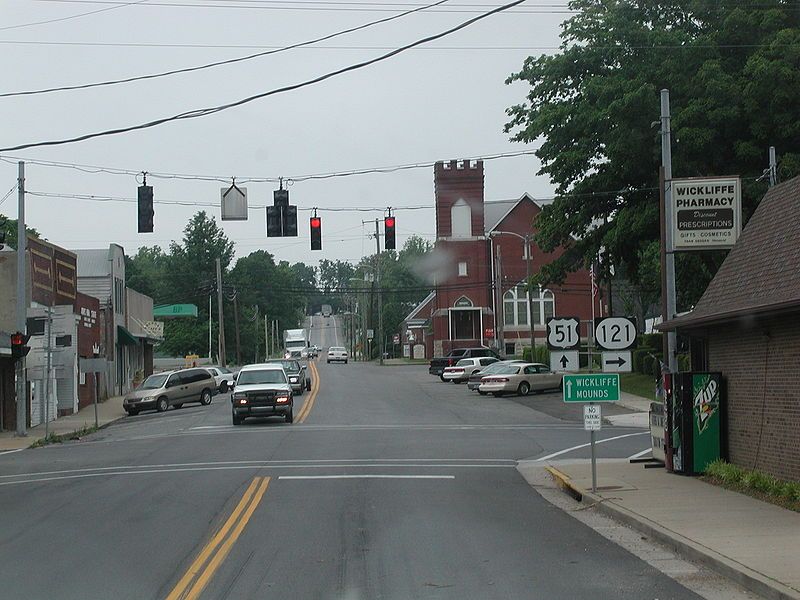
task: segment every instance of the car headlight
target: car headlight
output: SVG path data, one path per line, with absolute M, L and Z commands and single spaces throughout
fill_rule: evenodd
M 246 401 L 246 394 L 244 393 L 234 393 L 233 396 L 233 400 L 241 400 L 245 399 Z
M 298 377 L 291 377 L 289 378 L 291 383 L 297 383 L 298 381 Z

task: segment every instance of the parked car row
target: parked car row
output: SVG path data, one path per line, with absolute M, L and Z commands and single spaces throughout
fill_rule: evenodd
M 478 391 L 480 395 L 492 394 L 499 397 L 505 394 L 517 394 L 523 396 L 548 390 L 557 390 L 562 388 L 563 373 L 553 372 L 548 365 L 540 363 L 532 363 L 520 360 L 500 360 L 492 355 L 478 358 L 462 358 L 453 365 L 444 367 L 440 376 L 442 380 L 457 383 L 467 382 L 467 386 L 470 391 Z

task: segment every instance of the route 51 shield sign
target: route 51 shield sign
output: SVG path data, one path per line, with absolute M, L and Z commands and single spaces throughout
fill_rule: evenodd
M 580 339 L 579 330 L 580 320 L 576 317 L 551 317 L 546 321 L 547 331 L 547 343 L 549 349 L 567 349 L 578 348 L 580 345 Z

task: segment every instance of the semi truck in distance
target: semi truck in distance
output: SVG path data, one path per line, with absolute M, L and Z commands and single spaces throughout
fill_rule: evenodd
M 308 353 L 309 344 L 309 337 L 306 329 L 289 329 L 284 331 L 284 348 L 285 354 L 292 358 L 306 358 Z
M 324 317 L 330 317 L 332 314 L 332 309 L 331 305 L 325 304 L 323 304 L 321 308 L 321 312 Z

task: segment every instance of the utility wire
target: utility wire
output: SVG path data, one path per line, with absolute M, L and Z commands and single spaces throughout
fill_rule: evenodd
M 414 169 L 429 168 L 435 165 L 436 161 L 425 162 L 379 167 L 375 167 L 332 172 L 282 177 L 244 177 L 236 176 L 235 180 L 240 183 L 278 183 L 282 178 L 285 183 L 301 182 L 307 180 L 326 179 L 377 173 L 382 174 Z M 20 161 L 35 165 L 57 168 L 67 168 L 77 170 L 81 172 L 95 174 L 102 173 L 115 175 L 134 176 L 140 175 L 144 169 L 130 169 L 88 165 L 7 155 L 0 157 L 0 161 L 15 165 Z M 146 169 L 149 178 L 206 181 L 216 181 L 229 184 L 233 178 L 229 176 L 176 173 L 159 172 Z M 535 154 L 534 150 L 516 151 L 464 158 L 465 161 L 476 160 L 487 161 Z
M 8 198 L 17 188 L 17 184 L 14 184 L 11 188 L 0 200 L 0 205 L 2 205 Z
M 95 138 L 110 136 L 159 126 L 174 121 L 198 118 L 214 114 L 274 95 L 307 87 L 345 73 L 355 71 L 386 60 L 417 46 L 446 37 L 475 23 L 519 5 L 527 0 L 516 0 L 467 20 L 442 32 L 422 38 L 377 57 L 347 66 L 303 82 L 282 87 L 244 98 L 227 104 L 184 112 L 170 117 L 166 117 L 135 125 L 85 134 L 74 137 L 48 141 L 28 143 L 4 148 L 0 148 L 0 152 L 19 150 L 28 148 L 63 145 Z
M 388 17 L 343 30 L 307 41 L 301 42 L 254 54 L 205 64 L 162 72 L 113 80 L 76 85 L 55 87 L 17 92 L 0 93 L 0 98 L 41 94 L 64 91 L 94 88 L 165 77 L 179 74 L 192 72 L 242 62 L 307 46 L 361 30 L 394 20 L 443 4 L 450 0 L 439 0 L 436 2 L 416 8 Z
M 91 15 L 127 7 L 133 5 L 140 4 L 149 0 L 137 0 L 135 1 L 118 3 L 116 5 L 64 17 L 56 18 L 40 21 L 0 27 L 0 31 L 16 29 L 47 24 L 80 18 Z

